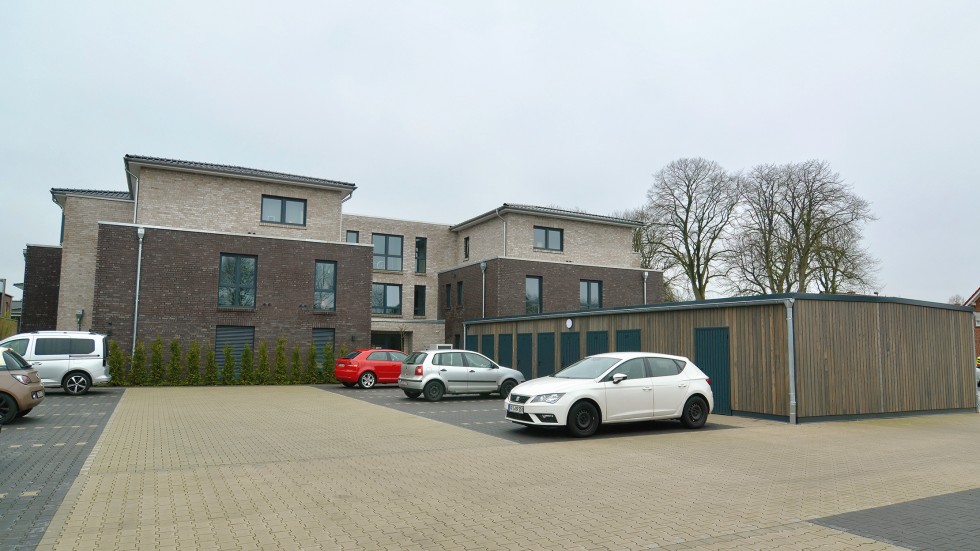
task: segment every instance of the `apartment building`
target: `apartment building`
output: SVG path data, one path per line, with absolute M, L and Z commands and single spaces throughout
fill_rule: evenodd
M 26 253 L 23 330 L 78 329 L 108 333 L 129 353 L 135 340 L 172 339 L 210 343 L 219 353 L 228 345 L 237 355 L 244 346 L 285 338 L 291 347 L 330 344 L 351 349 L 378 345 L 409 350 L 440 343 L 467 345 L 462 324 L 469 319 L 524 313 L 661 302 L 662 274 L 643 270 L 631 249 L 634 221 L 558 209 L 507 204 L 453 226 L 342 213 L 356 186 L 351 183 L 231 166 L 128 155 L 124 157 L 125 192 L 54 188 L 50 193 L 64 213 L 60 246 L 28 245 Z

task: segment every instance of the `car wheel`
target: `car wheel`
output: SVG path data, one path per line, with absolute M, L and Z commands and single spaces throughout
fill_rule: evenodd
M 63 387 L 66 393 L 73 395 L 81 395 L 87 393 L 91 386 L 91 381 L 87 374 L 79 372 L 75 372 L 67 375 L 63 382 Z
M 373 372 L 367 371 L 362 374 L 359 379 L 358 383 L 361 387 L 365 389 L 369 389 L 373 387 L 377 382 L 375 374 Z
M 686 403 L 682 412 L 681 421 L 686 427 L 695 429 L 703 427 L 706 422 L 708 414 L 708 406 L 704 399 L 699 396 L 692 396 Z
M 421 391 L 409 390 L 403 390 L 403 391 L 408 398 L 413 399 L 417 398 L 421 395 Z
M 0 424 L 7 424 L 13 420 L 14 420 L 18 412 L 18 407 L 15 400 L 11 396 L 4 394 L 0 394 Z
M 510 380 L 505 380 L 501 385 L 499 390 L 501 398 L 506 399 L 516 385 L 514 381 Z
M 438 401 L 444 396 L 444 387 L 439 381 L 431 381 L 426 384 L 423 390 L 423 393 L 426 400 L 432 402 Z
M 345 387 L 347 388 L 351 388 L 355 386 L 355 383 L 347 382 L 343 382 L 341 384 Z
M 573 436 L 580 437 L 587 437 L 593 435 L 597 431 L 599 424 L 599 416 L 598 411 L 592 403 L 584 401 L 575 404 L 570 410 L 567 421 L 567 429 Z
M 33 408 L 28 408 L 28 409 L 18 412 L 16 415 L 17 419 L 25 416 L 31 412 Z

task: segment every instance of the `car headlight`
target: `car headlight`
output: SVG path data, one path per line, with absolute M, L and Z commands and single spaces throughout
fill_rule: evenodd
M 537 395 L 530 400 L 531 403 L 536 402 L 544 402 L 549 404 L 553 404 L 560 400 L 564 395 L 564 393 L 553 393 L 549 394 Z

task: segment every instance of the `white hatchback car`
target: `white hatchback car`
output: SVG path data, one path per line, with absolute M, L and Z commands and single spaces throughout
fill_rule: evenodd
M 620 352 L 591 355 L 553 375 L 525 382 L 512 389 L 504 405 L 507 420 L 529 426 L 552 427 L 565 426 L 572 435 L 580 437 L 592 436 L 601 424 L 678 418 L 688 428 L 702 428 L 713 408 L 713 395 L 708 377 L 686 357 L 638 352 Z
M 84 394 L 94 385 L 101 385 L 110 383 L 110 377 L 107 371 L 108 349 L 108 338 L 102 334 L 80 331 L 39 331 L 15 335 L 0 342 L 0 347 L 8 347 L 13 349 L 27 360 L 38 373 L 44 387 L 62 387 L 66 393 L 74 395 Z

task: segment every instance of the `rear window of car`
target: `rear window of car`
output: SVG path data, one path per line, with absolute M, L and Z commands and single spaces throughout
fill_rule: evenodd
M 406 354 L 399 352 L 389 352 L 392 361 L 403 362 L 406 360 L 407 356 Z
M 4 350 L 0 356 L 3 362 L 3 366 L 0 366 L 9 371 L 24 370 L 31 369 L 31 365 L 18 354 L 9 350 Z
M 352 359 L 356 357 L 360 354 L 360 351 L 355 351 L 347 354 L 342 357 L 344 359 Z
M 427 356 L 427 354 L 423 352 L 415 352 L 406 358 L 403 363 L 410 364 L 419 364 L 423 363 Z
M 92 354 L 95 350 L 95 340 L 86 338 L 77 338 L 71 339 L 70 350 L 70 354 Z
M 35 355 L 39 356 L 54 355 L 69 355 L 71 348 L 71 338 L 37 338 L 35 346 Z
M 675 360 L 668 358 L 647 358 L 647 361 L 651 368 L 654 377 L 678 375 L 681 371 L 684 364 Z

